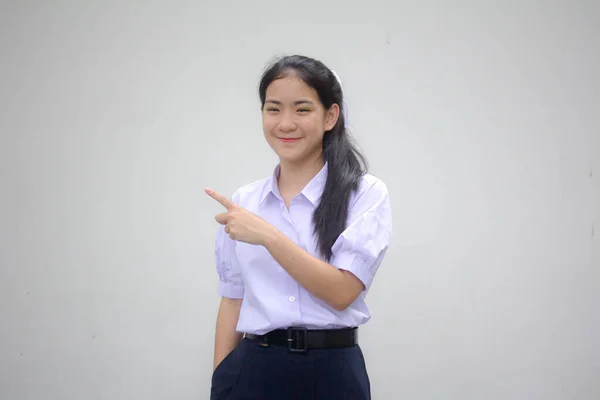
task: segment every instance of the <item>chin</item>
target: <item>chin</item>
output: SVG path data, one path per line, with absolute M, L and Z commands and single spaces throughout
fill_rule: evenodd
M 280 161 L 288 163 L 295 163 L 303 159 L 302 155 L 300 154 L 291 154 L 290 152 L 284 151 L 276 151 L 276 153 Z

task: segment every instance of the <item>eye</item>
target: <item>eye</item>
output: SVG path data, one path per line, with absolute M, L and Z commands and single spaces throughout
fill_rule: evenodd
M 269 106 L 266 110 L 269 112 L 278 112 L 279 110 L 278 108 L 270 107 Z
M 310 110 L 306 108 L 301 108 L 303 109 L 299 109 L 298 112 L 302 113 L 306 113 L 310 111 Z

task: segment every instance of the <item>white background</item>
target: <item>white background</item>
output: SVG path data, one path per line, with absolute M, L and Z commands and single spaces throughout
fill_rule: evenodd
M 68 399 L 208 399 L 217 299 L 217 277 L 213 261 L 214 216 L 221 208 L 202 192 L 206 185 L 230 195 L 238 186 L 269 175 L 277 161 L 262 137 L 257 86 L 263 67 L 275 55 L 299 53 L 318 58 L 338 72 L 344 82 L 353 133 L 371 161 L 372 172 L 386 182 L 392 199 L 395 232 L 392 246 L 368 297 L 373 318 L 360 334 L 376 400 L 451 399 L 587 399 L 600 399 L 600 4 L 596 1 L 368 1 L 239 2 L 143 1 L 36 1 L 2 1 L 0 13 L 0 392 L 1 400 Z

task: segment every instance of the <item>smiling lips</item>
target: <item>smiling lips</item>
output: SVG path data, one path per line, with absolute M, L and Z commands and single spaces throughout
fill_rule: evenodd
M 293 143 L 299 140 L 301 138 L 279 138 L 282 142 L 287 143 Z

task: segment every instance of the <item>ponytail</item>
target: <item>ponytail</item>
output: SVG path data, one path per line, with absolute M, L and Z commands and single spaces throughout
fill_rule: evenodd
M 328 166 L 328 174 L 320 202 L 313 214 L 314 229 L 318 239 L 318 249 L 325 260 L 330 261 L 332 254 L 332 247 L 341 233 L 345 230 L 348 218 L 350 197 L 358 187 L 361 178 L 367 170 L 367 161 L 355 146 L 346 130 L 343 112 L 341 112 L 337 123 L 332 130 L 326 133 L 323 140 L 323 156 Z

